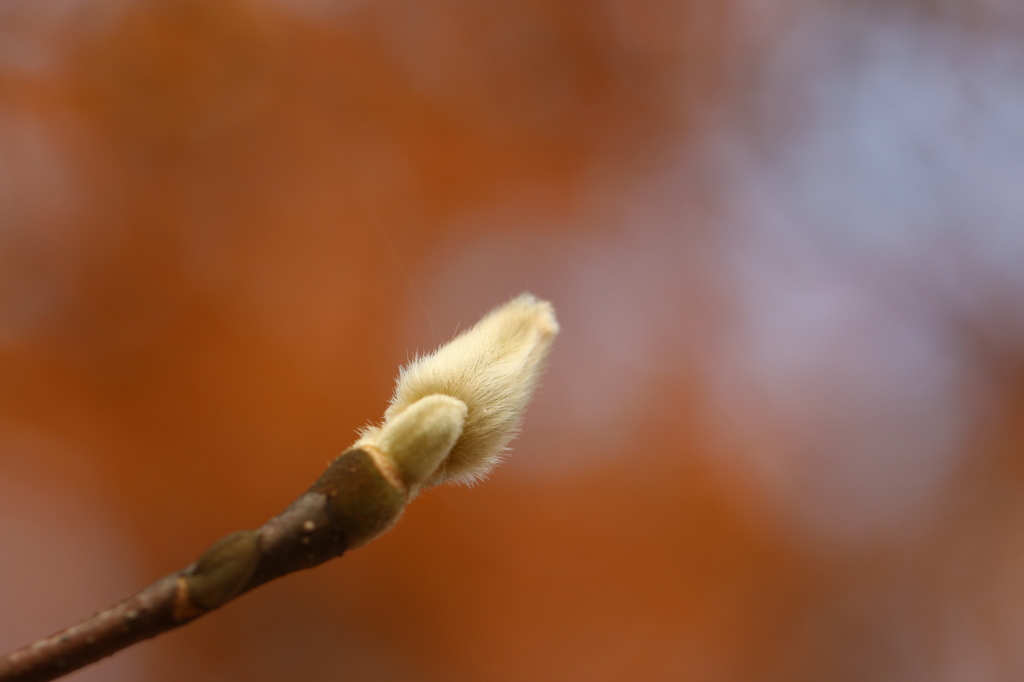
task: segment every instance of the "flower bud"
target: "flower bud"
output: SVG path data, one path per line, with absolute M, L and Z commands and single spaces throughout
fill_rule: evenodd
M 424 476 L 428 486 L 447 480 L 471 483 L 485 476 L 498 462 L 516 432 L 558 328 L 552 305 L 529 294 L 523 294 L 487 314 L 473 327 L 428 355 L 421 357 L 402 369 L 383 426 L 367 428 L 358 444 L 369 444 L 387 453 L 389 448 L 398 448 L 411 471 Z M 461 429 L 449 451 L 429 472 L 424 474 L 455 431 L 455 406 L 433 399 L 448 396 L 464 404 L 465 412 Z M 430 442 L 429 452 L 421 455 L 412 453 L 412 442 Z M 428 419 L 424 425 L 416 426 L 415 419 Z M 420 405 L 428 396 L 432 402 Z

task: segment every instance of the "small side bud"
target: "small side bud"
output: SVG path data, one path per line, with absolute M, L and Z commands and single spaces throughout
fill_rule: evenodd
M 461 435 L 468 411 L 465 403 L 448 395 L 430 395 L 417 401 L 380 427 L 367 431 L 354 447 L 369 445 L 376 448 L 387 460 L 411 491 L 415 490 L 432 475 L 446 458 Z
M 214 543 L 196 562 L 193 572 L 185 577 L 188 590 L 187 596 L 194 605 L 206 610 L 214 609 L 231 600 L 239 593 L 253 574 L 259 562 L 258 540 L 259 536 L 256 531 L 247 530 L 233 533 Z

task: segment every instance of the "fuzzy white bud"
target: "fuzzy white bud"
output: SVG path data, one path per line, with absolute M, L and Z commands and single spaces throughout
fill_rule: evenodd
M 536 385 L 545 359 L 559 328 L 551 305 L 528 294 L 522 294 L 487 314 L 473 327 L 428 355 L 421 357 L 402 369 L 382 426 L 366 428 L 359 443 L 373 446 L 395 460 L 393 451 L 407 453 L 399 456 L 415 462 L 416 472 L 422 472 L 437 457 L 436 452 L 445 439 L 439 433 L 453 433 L 457 410 L 450 402 L 433 400 L 441 396 L 453 398 L 465 405 L 464 423 L 450 450 L 429 473 L 423 473 L 427 486 L 445 481 L 472 482 L 481 478 L 496 466 L 516 431 Z M 418 442 L 429 443 L 430 455 L 417 456 L 412 454 Z M 413 415 L 417 419 L 428 418 L 429 426 L 412 427 Z

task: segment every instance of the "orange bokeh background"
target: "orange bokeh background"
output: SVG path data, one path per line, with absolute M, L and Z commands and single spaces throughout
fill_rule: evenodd
M 554 302 L 563 329 L 542 386 L 507 463 L 480 487 L 431 489 L 384 538 L 333 563 L 264 587 L 193 624 L 76 674 L 84 680 L 582 680 L 799 681 L 1010 680 L 1024 679 L 1024 464 L 1024 87 L 1018 80 L 1024 15 L 1011 0 L 840 2 L 540 2 L 201 0 L 15 0 L 0 10 L 0 649 L 12 649 L 78 620 L 193 560 L 214 539 L 277 514 L 384 409 L 398 367 L 524 289 Z

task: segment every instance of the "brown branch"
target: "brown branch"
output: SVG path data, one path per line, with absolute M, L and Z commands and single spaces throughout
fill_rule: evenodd
M 404 369 L 382 426 L 365 429 L 354 447 L 337 458 L 315 484 L 289 507 L 256 531 L 238 531 L 213 544 L 195 563 L 85 621 L 0 659 L 0 682 L 42 682 L 53 679 L 138 642 L 184 624 L 275 578 L 325 562 L 378 536 L 396 521 L 408 501 L 422 486 L 449 480 L 476 481 L 494 466 L 516 429 L 558 327 L 551 305 L 526 293 L 495 309 L 453 341 Z
M 238 531 L 213 544 L 195 563 L 160 580 L 132 596 L 78 624 L 0 658 L 0 682 L 42 682 L 55 679 L 134 644 L 180 626 L 269 581 L 295 571 L 310 568 L 368 542 L 393 524 L 409 499 L 408 487 L 370 447 L 349 450 L 337 458 L 314 485 L 283 512 L 255 531 Z

